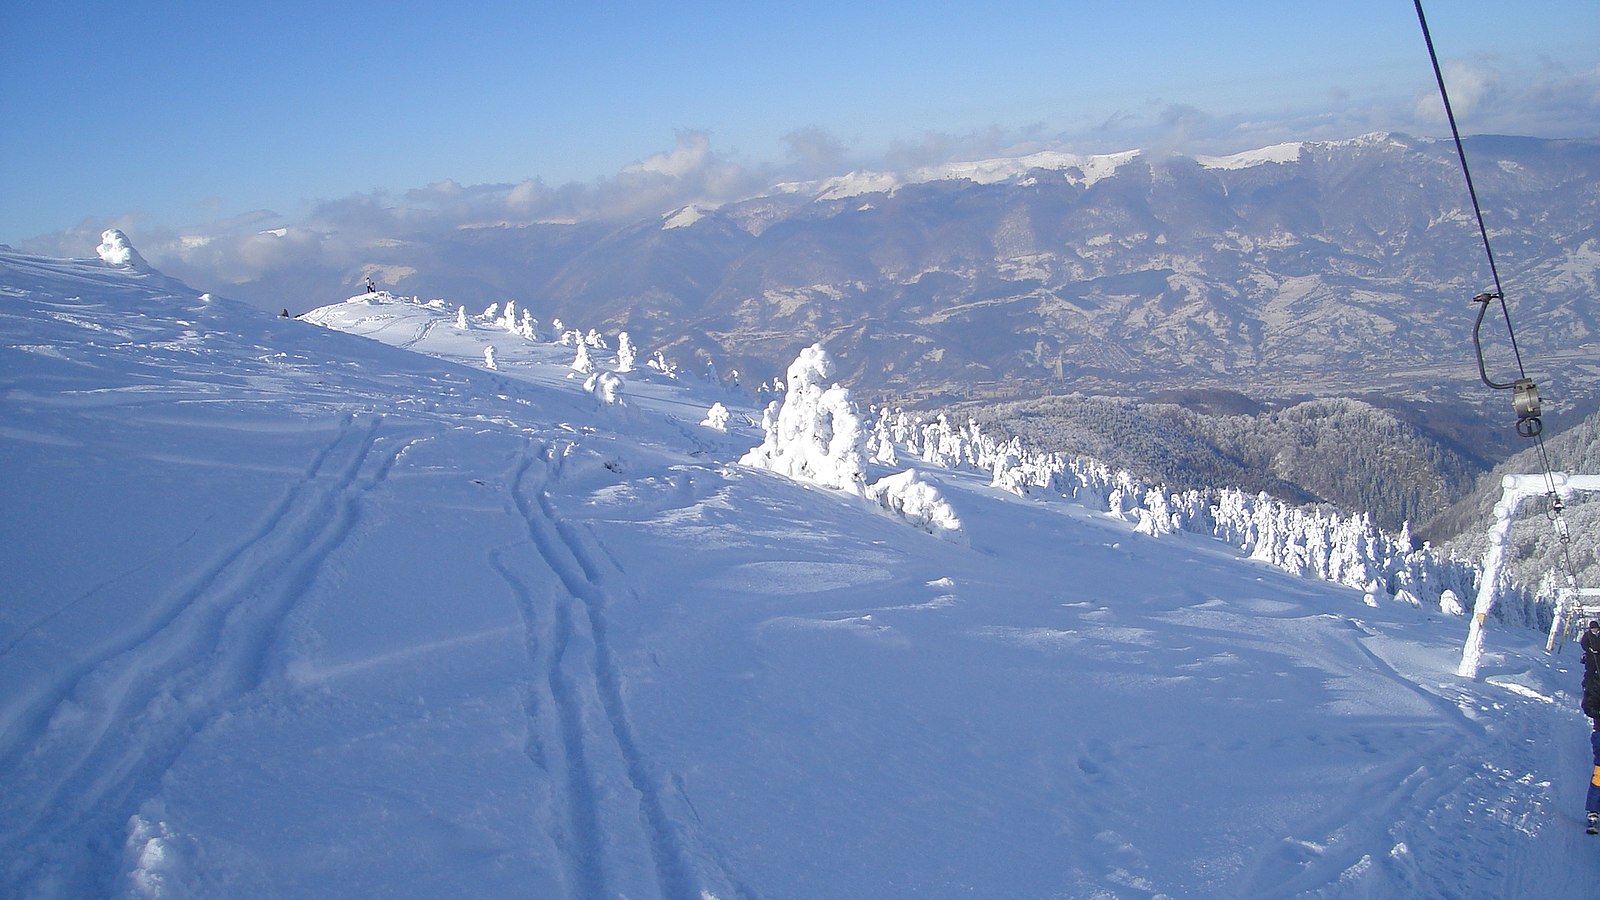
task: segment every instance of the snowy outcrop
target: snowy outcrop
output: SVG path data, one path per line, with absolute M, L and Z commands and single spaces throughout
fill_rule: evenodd
M 781 406 L 774 412 L 775 400 L 762 419 L 766 439 L 739 461 L 744 465 L 766 469 L 797 479 L 861 495 L 866 462 L 866 430 L 847 389 L 837 385 L 826 386 L 834 372 L 834 361 L 818 343 L 803 350 L 788 370 L 789 390 Z
M 108 265 L 144 270 L 149 268 L 147 263 L 132 245 L 125 233 L 118 229 L 107 229 L 102 234 L 102 241 L 96 249 L 99 256 Z

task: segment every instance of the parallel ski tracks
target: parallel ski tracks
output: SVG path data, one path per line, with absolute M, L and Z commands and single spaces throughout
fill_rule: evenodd
M 0 770 L 13 789 L 0 794 L 0 857 L 6 858 L 5 883 L 24 895 L 35 882 L 67 883 L 99 894 L 115 888 L 113 867 L 127 822 L 180 755 L 191 738 L 270 677 L 272 653 L 284 621 L 333 551 L 351 534 L 359 518 L 361 498 L 384 482 L 409 441 L 399 440 L 377 453 L 381 416 L 359 421 L 348 415 L 335 438 L 316 455 L 303 476 L 255 528 L 184 585 L 133 635 L 76 666 L 41 695 L 0 736 Z
M 621 676 L 607 636 L 606 608 L 615 599 L 605 580 L 604 553 L 596 554 L 585 536 L 555 513 L 546 491 L 553 463 L 549 447 L 541 447 L 521 459 L 511 476 L 511 506 L 526 525 L 528 538 L 560 586 L 544 604 L 537 603 L 524 582 L 511 569 L 504 550 L 495 556 L 495 566 L 516 592 L 528 635 L 526 646 L 539 683 L 529 689 L 530 735 L 545 735 L 529 742 L 529 757 L 563 786 L 562 834 L 556 840 L 566 854 L 570 893 L 582 897 L 612 896 L 630 887 L 616 882 L 618 872 L 627 872 L 630 848 L 617 845 L 621 834 L 607 823 L 616 808 L 616 791 L 599 778 L 607 765 L 621 769 L 638 802 L 636 834 L 646 846 L 658 895 L 671 898 L 701 897 L 701 888 L 684 846 L 683 825 L 668 814 L 668 788 L 650 772 L 628 719 Z M 537 714 L 549 706 L 560 734 L 551 734 L 550 716 Z

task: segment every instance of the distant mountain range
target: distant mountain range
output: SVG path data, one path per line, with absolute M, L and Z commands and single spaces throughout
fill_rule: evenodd
M 1454 395 L 1491 406 L 1506 399 L 1479 388 L 1471 343 L 1472 296 L 1493 286 L 1454 146 L 1450 142 L 1377 133 L 1348 141 L 1290 144 L 1223 158 L 1128 153 L 1089 157 L 1058 153 L 777 186 L 762 196 L 714 208 L 690 207 L 627 224 L 570 223 L 462 228 L 447 242 L 401 234 L 364 248 L 358 264 L 277 272 L 225 292 L 266 306 L 302 309 L 335 299 L 370 275 L 393 291 L 474 305 L 514 298 L 541 318 L 604 331 L 628 330 L 643 350 L 663 349 L 684 364 L 741 370 L 749 384 L 778 373 L 799 347 L 821 340 L 842 366 L 841 377 L 867 396 L 941 398 L 1070 392 L 1151 394 L 1171 389 L 1224 388 L 1259 399 L 1385 393 L 1425 400 Z M 1600 269 L 1600 142 L 1476 136 L 1465 145 L 1523 353 L 1550 402 L 1577 397 L 1600 376 L 1595 358 L 1597 273 Z M 1491 374 L 1507 378 L 1514 363 L 1502 324 L 1493 319 L 1484 332 Z
M 625 329 L 645 356 L 660 350 L 684 371 L 738 378 L 746 392 L 780 373 L 801 347 L 822 342 L 858 400 L 970 417 L 1039 449 L 1092 455 L 1148 479 L 1174 485 L 1231 484 L 1301 502 L 1332 502 L 1396 529 L 1406 520 L 1437 540 L 1472 529 L 1482 510 L 1440 517 L 1492 466 L 1529 445 L 1513 434 L 1510 396 L 1481 385 L 1472 346 L 1473 296 L 1494 286 L 1453 142 L 1376 133 L 1347 141 L 1285 144 L 1227 157 L 1190 157 L 1137 152 L 1088 157 L 1056 152 L 780 185 L 738 203 L 684 207 L 633 221 L 475 225 L 442 233 L 436 222 L 371 240 L 329 233 L 318 253 L 287 254 L 255 282 L 222 285 L 167 258 L 157 264 L 187 282 L 274 310 L 302 311 L 356 294 L 369 278 L 395 293 L 466 305 L 474 314 L 510 298 L 542 322 L 611 335 Z M 1600 377 L 1595 298 L 1600 295 L 1600 141 L 1475 136 L 1465 144 L 1524 360 L 1543 393 L 1552 437 L 1595 411 Z M 1515 376 L 1515 362 L 1497 306 L 1483 334 L 1488 370 L 1502 381 Z M 257 235 L 262 240 L 315 240 L 282 229 Z

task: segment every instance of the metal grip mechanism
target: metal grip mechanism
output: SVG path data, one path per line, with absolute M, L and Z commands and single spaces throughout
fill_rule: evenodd
M 1513 390 L 1513 409 L 1517 415 L 1516 432 L 1526 438 L 1535 438 L 1542 432 L 1541 403 L 1535 382 L 1529 378 L 1519 378 L 1508 384 L 1494 382 L 1487 374 L 1481 342 L 1480 332 L 1490 301 L 1502 298 L 1502 294 L 1485 292 L 1476 296 L 1472 299 L 1481 306 L 1473 330 L 1473 338 L 1481 380 L 1489 387 L 1498 390 Z

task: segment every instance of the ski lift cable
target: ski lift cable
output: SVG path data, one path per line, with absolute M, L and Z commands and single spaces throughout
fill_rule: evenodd
M 1420 0 L 1413 0 L 1427 48 L 1472 204 L 1495 289 L 1493 296 L 1483 299 L 1498 299 L 1508 333 L 1520 376 L 1526 380 L 1526 372 L 1512 323 L 1479 200 L 1477 196 L 1461 137 L 1449 98 L 1442 70 Z M 1484 380 L 1493 387 L 1502 387 L 1489 381 L 1485 373 Z M 1480 371 L 1482 363 L 1480 350 Z
M 1535 386 L 1527 376 L 1481 208 L 1437 53 L 1426 19 L 1421 0 L 1413 0 L 1471 201 L 1494 285 L 1493 294 L 1481 294 L 1473 299 L 1481 304 L 1473 334 L 1481 380 L 1491 388 L 1514 390 L 1513 405 L 1519 415 L 1517 433 L 1535 440 L 1550 503 L 1546 513 L 1559 537 L 1563 573 L 1569 588 L 1576 589 L 1577 579 L 1570 551 L 1570 535 L 1542 431 L 1539 400 Z M 1490 300 L 1498 300 L 1516 362 L 1519 379 L 1511 384 L 1498 384 L 1488 377 L 1478 333 Z

